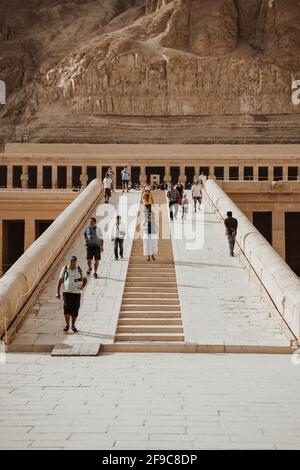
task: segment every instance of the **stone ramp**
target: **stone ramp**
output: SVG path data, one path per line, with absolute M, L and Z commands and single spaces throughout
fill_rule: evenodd
M 185 334 L 185 343 L 196 350 L 217 350 L 221 352 L 254 352 L 287 353 L 292 351 L 291 342 L 294 338 L 288 331 L 273 303 L 252 270 L 240 249 L 236 246 L 234 259 L 230 257 L 224 224 L 205 195 L 201 212 L 194 213 L 191 209 L 192 203 L 190 191 L 186 191 L 190 200 L 190 212 L 185 227 L 192 226 L 194 231 L 203 236 L 203 240 L 199 240 L 199 246 L 189 248 L 189 241 L 183 232 L 183 237 L 176 237 L 182 228 L 182 221 L 176 221 L 172 227 L 172 237 L 178 289 L 181 302 L 183 323 Z
M 83 228 L 72 246 L 65 254 L 59 265 L 45 286 L 38 300 L 28 313 L 12 343 L 8 347 L 9 351 L 23 352 L 27 351 L 36 352 L 51 352 L 56 344 L 67 355 L 94 355 L 96 345 L 111 343 L 114 339 L 116 325 L 119 313 L 132 243 L 132 239 L 126 238 L 124 246 L 124 260 L 118 262 L 114 260 L 113 245 L 110 238 L 104 241 L 104 250 L 99 271 L 99 279 L 90 278 L 87 286 L 82 296 L 79 317 L 76 325 L 80 333 L 63 333 L 64 321 L 62 301 L 55 298 L 55 288 L 61 266 L 67 264 L 69 255 L 76 254 L 78 258 L 78 264 L 86 271 L 85 249 L 83 241 Z M 123 196 L 121 192 L 115 191 L 110 202 L 122 212 L 122 207 L 127 200 L 130 205 L 136 205 L 136 210 L 128 219 L 128 223 L 135 223 L 136 214 L 139 206 L 140 192 L 133 191 Z M 100 206 L 97 207 L 94 215 L 98 214 Z

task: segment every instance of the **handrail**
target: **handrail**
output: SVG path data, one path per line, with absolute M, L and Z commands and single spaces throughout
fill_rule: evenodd
M 300 280 L 287 264 L 259 232 L 236 205 L 220 187 L 214 180 L 207 180 L 205 184 L 205 188 L 207 195 L 218 211 L 222 219 L 226 216 L 226 212 L 230 210 L 238 220 L 239 224 L 236 240 L 255 273 L 269 295 L 281 316 L 295 337 L 299 340 L 300 336 Z
M 57 257 L 61 252 L 77 227 L 85 218 L 88 212 L 100 195 L 102 190 L 102 186 L 99 180 L 95 179 L 88 186 L 58 217 L 51 225 L 24 253 L 4 275 L 0 280 L 0 338 L 5 331 L 3 323 L 10 324 L 14 321 L 46 273 L 49 268 L 55 261 Z

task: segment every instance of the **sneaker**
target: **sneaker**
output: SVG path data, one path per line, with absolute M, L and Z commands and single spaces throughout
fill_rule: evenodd
M 124 259 L 124 257 L 122 256 L 119 257 L 122 259 Z
M 93 276 L 96 280 L 98 277 L 97 273 L 94 273 Z
M 74 326 L 71 327 L 71 328 L 74 333 L 77 333 L 78 331 L 76 327 Z
M 69 331 L 69 327 L 70 326 L 66 325 L 63 330 L 64 332 L 68 332 Z
M 116 256 L 115 258 L 116 262 L 118 259 Z
M 90 275 L 92 270 L 90 269 L 88 269 L 86 274 L 89 276 Z

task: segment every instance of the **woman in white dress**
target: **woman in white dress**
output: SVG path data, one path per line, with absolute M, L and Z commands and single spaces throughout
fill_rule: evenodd
M 155 257 L 158 251 L 158 232 L 153 213 L 148 213 L 143 223 L 143 248 L 144 256 L 147 256 L 147 261 L 153 260 L 157 259 Z

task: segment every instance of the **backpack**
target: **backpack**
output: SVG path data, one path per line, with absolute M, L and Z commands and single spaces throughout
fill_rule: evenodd
M 65 266 L 63 274 L 63 278 L 65 282 L 68 278 L 68 266 Z M 77 265 L 77 268 L 81 278 L 81 282 L 83 282 L 83 277 L 82 270 L 79 265 L 78 267 Z
M 88 226 L 85 232 L 85 236 L 86 242 L 88 246 L 98 245 L 97 227 L 92 227 Z

